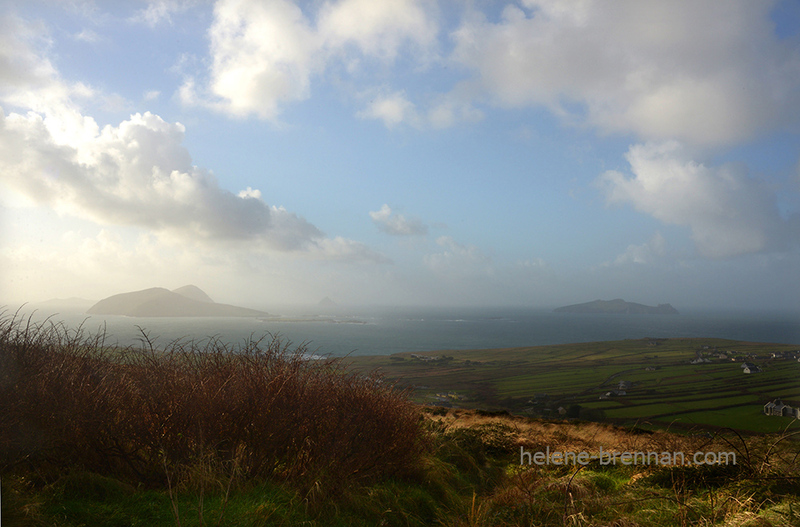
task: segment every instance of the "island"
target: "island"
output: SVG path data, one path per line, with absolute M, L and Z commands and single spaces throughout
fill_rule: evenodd
M 89 308 L 85 313 L 97 315 L 118 315 L 134 317 L 257 317 L 270 316 L 267 312 L 214 302 L 204 291 L 193 285 L 188 285 L 171 291 L 160 287 L 156 287 L 138 291 L 117 294 L 101 300 Z
M 596 300 L 580 304 L 576 304 L 557 308 L 553 311 L 560 313 L 601 314 L 646 314 L 669 315 L 680 314 L 677 310 L 669 304 L 660 304 L 655 307 L 636 303 L 628 302 L 622 299 L 616 299 L 612 300 Z
M 326 296 L 326 297 L 321 300 L 318 304 L 319 307 L 328 308 L 334 308 L 338 307 L 338 304 L 329 297 Z

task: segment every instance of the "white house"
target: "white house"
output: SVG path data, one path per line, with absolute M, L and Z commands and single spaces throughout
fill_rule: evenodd
M 779 398 L 764 405 L 764 414 L 772 416 L 782 416 L 787 417 L 800 418 L 800 408 L 794 408 L 783 403 L 780 398 Z

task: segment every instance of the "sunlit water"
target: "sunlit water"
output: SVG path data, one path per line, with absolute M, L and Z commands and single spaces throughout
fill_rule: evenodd
M 240 344 L 252 336 L 276 335 L 297 345 L 305 342 L 310 351 L 325 355 L 382 355 L 400 352 L 497 348 L 654 337 L 709 337 L 764 342 L 800 344 L 800 316 L 787 314 L 728 312 L 686 312 L 679 315 L 586 315 L 554 313 L 548 310 L 525 308 L 474 308 L 442 309 L 365 307 L 317 314 L 284 311 L 279 319 L 227 318 L 135 318 L 116 316 L 89 316 L 81 314 L 57 314 L 50 319 L 74 328 L 82 323 L 86 331 L 95 332 L 105 327 L 106 343 L 141 346 L 141 327 L 157 345 L 164 345 L 176 339 L 203 340 L 213 336 L 229 344 Z M 42 319 L 46 313 L 37 311 L 35 318 Z

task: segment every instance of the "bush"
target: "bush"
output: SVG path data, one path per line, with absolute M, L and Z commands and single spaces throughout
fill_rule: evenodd
M 330 493 L 348 484 L 372 482 L 414 470 L 423 450 L 420 413 L 403 392 L 375 377 L 352 372 L 338 359 L 312 360 L 304 345 L 293 349 L 277 338 L 252 339 L 233 347 L 212 338 L 201 343 L 176 341 L 159 350 L 143 332 L 143 347 L 118 349 L 104 346 L 104 335 L 86 335 L 81 328 L 71 330 L 49 321 L 38 324 L 13 316 L 0 318 L 0 471 L 7 472 L 23 463 L 48 479 L 73 468 L 154 485 L 164 485 L 169 476 L 181 473 L 182 468 L 212 459 L 216 465 L 246 477 L 265 477 L 289 482 L 302 490 Z

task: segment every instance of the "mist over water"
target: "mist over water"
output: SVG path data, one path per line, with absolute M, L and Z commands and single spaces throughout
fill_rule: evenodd
M 226 343 L 239 345 L 251 337 L 258 338 L 266 334 L 276 335 L 297 345 L 306 343 L 310 351 L 324 355 L 385 355 L 400 352 L 496 348 L 644 338 L 708 337 L 761 342 L 800 344 L 800 318 L 797 314 L 753 312 L 683 312 L 678 315 L 599 315 L 554 313 L 548 310 L 528 308 L 403 308 L 366 307 L 362 308 L 340 308 L 326 312 L 294 310 L 274 319 L 228 318 L 136 318 L 117 316 L 90 316 L 75 313 L 54 315 L 50 319 L 76 329 L 81 323 L 86 332 L 95 333 L 105 328 L 107 344 L 140 346 L 142 340 L 141 327 L 158 346 L 163 346 L 176 339 L 202 341 L 214 336 Z M 38 311 L 33 318 L 40 321 L 47 316 Z

